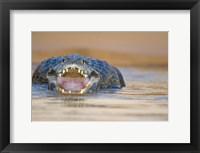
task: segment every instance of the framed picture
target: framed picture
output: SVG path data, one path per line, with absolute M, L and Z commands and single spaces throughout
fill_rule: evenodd
M 75 1 L 65 0 L 61 1 L 47 0 L 40 1 L 36 0 L 2 0 L 0 4 L 1 68 L 0 66 L 1 81 L 0 122 L 1 152 L 105 152 L 191 152 L 195 153 L 200 152 L 199 137 L 199 132 L 198 76 L 199 68 L 198 64 L 199 34 L 199 14 L 200 4 L 198 0 L 162 1 L 137 1 L 133 0 L 127 1 L 118 0 L 98 1 Z

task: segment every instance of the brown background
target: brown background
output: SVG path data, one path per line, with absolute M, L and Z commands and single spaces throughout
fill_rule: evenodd
M 119 66 L 162 66 L 166 67 L 168 63 L 168 32 L 32 32 L 32 60 L 34 64 L 38 63 L 45 59 L 53 56 L 57 56 L 76 53 L 101 59 L 105 60 L 112 64 Z

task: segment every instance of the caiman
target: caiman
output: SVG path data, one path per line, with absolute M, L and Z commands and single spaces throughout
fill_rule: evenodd
M 101 89 L 105 89 L 120 88 L 125 87 L 125 83 L 122 75 L 120 71 L 116 67 L 112 66 L 105 61 L 100 60 L 91 58 L 92 57 L 83 56 L 76 54 L 72 54 L 70 55 L 53 57 L 43 61 L 38 65 L 34 72 L 32 76 L 32 84 L 48 84 L 48 90 L 55 90 L 63 94 L 82 94 L 98 92 Z

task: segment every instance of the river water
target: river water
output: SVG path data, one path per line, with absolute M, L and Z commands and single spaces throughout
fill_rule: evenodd
M 32 85 L 32 121 L 168 121 L 168 74 L 167 69 L 146 69 L 142 68 L 122 67 L 118 67 L 123 75 L 126 85 L 123 89 L 102 90 L 95 94 L 84 95 L 80 96 L 63 96 L 57 95 L 48 90 L 46 85 Z M 33 65 L 33 70 L 35 69 L 36 65 Z

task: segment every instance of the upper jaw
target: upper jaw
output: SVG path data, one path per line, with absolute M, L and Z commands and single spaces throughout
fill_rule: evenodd
M 77 70 L 77 72 L 81 75 L 86 78 L 89 77 L 89 71 L 85 70 L 83 70 L 85 69 L 75 64 L 71 64 L 71 65 L 66 66 L 60 69 L 57 73 L 57 77 L 62 77 L 65 73 L 69 72 L 70 68 L 72 70 Z

